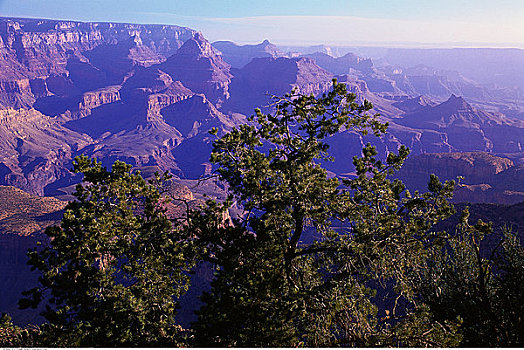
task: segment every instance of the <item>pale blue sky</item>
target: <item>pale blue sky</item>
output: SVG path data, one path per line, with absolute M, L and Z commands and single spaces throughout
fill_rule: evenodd
M 68 19 L 86 21 L 104 21 L 177 24 L 200 30 L 210 40 L 232 40 L 239 43 L 254 43 L 267 39 L 278 44 L 314 44 L 321 43 L 345 45 L 360 44 L 380 44 L 417 45 L 421 43 L 454 46 L 501 46 L 524 47 L 524 0 L 323 0 L 267 0 L 261 1 L 231 0 L 37 0 L 0 0 L 0 16 Z

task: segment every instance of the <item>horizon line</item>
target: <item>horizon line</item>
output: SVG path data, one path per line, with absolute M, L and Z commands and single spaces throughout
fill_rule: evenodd
M 284 47 L 295 47 L 326 46 L 342 48 L 353 47 L 373 47 L 388 48 L 411 49 L 511 49 L 524 50 L 524 42 L 519 43 L 513 42 L 481 42 L 459 41 L 426 42 L 418 41 L 371 41 L 361 40 L 341 42 L 313 40 L 313 41 L 290 39 L 273 40 L 267 39 L 271 44 Z M 21 20 L 26 19 L 43 20 L 85 23 L 103 23 L 147 25 L 174 26 L 188 29 L 203 33 L 203 31 L 191 26 L 171 23 L 167 23 L 164 21 L 149 21 L 91 20 L 64 18 L 59 18 L 28 16 L 18 16 L 0 15 L 0 18 Z M 225 38 L 215 40 L 205 39 L 212 43 L 219 41 L 228 41 L 238 45 L 258 45 L 264 41 L 248 40 L 236 40 Z M 333 17 L 341 17 L 339 16 L 330 16 Z

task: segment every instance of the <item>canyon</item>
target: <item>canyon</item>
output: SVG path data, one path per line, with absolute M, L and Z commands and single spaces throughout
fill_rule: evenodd
M 108 165 L 120 158 L 136 167 L 157 166 L 181 179 L 195 179 L 212 169 L 207 159 L 213 138 L 206 132 L 213 127 L 219 128 L 219 135 L 246 121 L 256 107 L 271 111 L 271 96 L 280 96 L 294 89 L 298 93 L 319 95 L 329 90 L 335 77 L 357 95 L 357 102 L 371 101 L 381 121 L 390 123 L 389 132 L 384 138 L 363 137 L 349 131 L 333 136 L 330 141 L 336 162 L 325 166 L 338 175 L 352 173 L 351 158 L 368 142 L 375 144 L 382 158 L 405 143 L 415 154 L 446 152 L 490 152 L 519 164 L 524 154 L 524 121 L 503 114 L 508 108 L 507 98 L 520 101 L 520 96 L 493 96 L 494 92 L 459 74 L 418 66 L 403 68 L 385 64 L 350 53 L 335 57 L 320 51 L 311 53 L 285 52 L 267 40 L 258 45 L 239 45 L 229 42 L 210 43 L 202 34 L 192 29 L 176 26 L 81 22 L 0 18 L 0 128 L 2 147 L 0 158 L 0 184 L 15 186 L 34 194 L 59 196 L 76 181 L 69 171 L 72 159 L 80 154 L 96 157 Z M 481 108 L 494 101 L 500 105 L 499 110 Z
M 208 133 L 214 127 L 219 137 L 248 121 L 256 107 L 271 113 L 272 96 L 281 96 L 291 91 L 308 95 L 321 95 L 331 88 L 333 78 L 346 85 L 358 102 L 370 101 L 379 120 L 389 124 L 388 133 L 380 138 L 345 130 L 327 139 L 334 161 L 322 164 L 334 175 L 350 178 L 355 175 L 352 160 L 368 142 L 375 145 L 381 160 L 404 144 L 412 153 L 397 176 L 412 190 L 425 190 L 430 174 L 437 174 L 442 181 L 462 178 L 454 197 L 455 202 L 472 203 L 484 213 L 513 222 L 524 202 L 524 88 L 508 77 L 504 81 L 478 77 L 477 70 L 456 71 L 462 67 L 448 62 L 441 67 L 423 52 L 418 64 L 403 51 L 387 51 L 383 59 L 374 58 L 378 51 L 359 49 L 352 52 L 324 47 L 306 48 L 280 48 L 267 40 L 257 45 L 240 45 L 224 41 L 211 43 L 198 31 L 180 26 L 82 22 L 32 19 L 0 18 L 0 259 L 2 275 L 0 289 L 13 291 L 0 305 L 0 310 L 14 311 L 19 292 L 31 284 L 34 278 L 25 265 L 25 251 L 40 239 L 45 226 L 57 223 L 64 207 L 80 177 L 70 172 L 74 157 L 82 154 L 99 159 L 108 168 L 116 160 L 125 161 L 148 177 L 155 171 L 172 173 L 173 177 L 173 194 L 197 206 L 207 194 L 219 199 L 225 199 L 224 185 L 215 181 L 201 183 L 199 179 L 214 172 L 209 156 L 215 136 Z M 516 60 L 514 69 L 524 71 L 523 63 Z M 171 215 L 178 215 L 177 207 L 171 207 Z M 21 320 L 30 321 L 30 316 L 19 315 Z

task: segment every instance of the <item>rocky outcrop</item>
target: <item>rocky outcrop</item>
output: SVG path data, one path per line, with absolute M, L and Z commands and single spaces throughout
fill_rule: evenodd
M 171 76 L 158 68 L 153 67 L 150 69 L 143 69 L 137 70 L 131 78 L 127 79 L 122 88 L 122 92 L 124 100 L 129 103 L 135 103 L 141 100 L 147 100 L 147 115 L 155 114 L 159 114 L 161 109 L 194 95 L 192 91 L 186 87 L 179 81 L 174 81 Z
M 448 143 L 452 146 L 454 151 L 487 151 L 512 153 L 513 152 L 521 152 L 524 144 L 524 122 L 507 118 L 500 114 L 486 112 L 475 108 L 466 102 L 463 98 L 452 95 L 448 100 L 438 105 L 408 114 L 404 118 L 394 121 L 399 124 L 416 129 L 428 129 L 445 133 L 448 138 Z
M 225 101 L 230 97 L 229 86 L 232 77 L 230 73 L 230 65 L 224 62 L 219 52 L 205 39 L 201 33 L 196 33 L 193 37 L 185 42 L 179 50 L 164 63 L 159 68 L 171 75 L 174 80 L 178 80 L 194 92 L 202 93 L 214 103 L 220 106 Z
M 56 180 L 69 176 L 67 168 L 73 154 L 93 141 L 85 135 L 81 135 L 62 126 L 54 119 L 41 114 L 35 110 L 20 110 L 8 109 L 0 111 L 0 184 L 7 185 L 12 185 L 32 193 L 43 195 L 45 187 Z
M 122 82 L 128 72 L 136 66 L 149 66 L 160 63 L 176 52 L 183 42 L 192 37 L 194 31 L 189 29 L 176 26 L 103 23 L 89 23 L 65 21 L 0 18 L 0 105 L 5 107 L 26 108 L 33 106 L 37 98 L 53 95 L 76 95 L 75 89 L 85 92 Z M 56 85 L 57 81 L 55 77 L 61 77 L 63 88 Z

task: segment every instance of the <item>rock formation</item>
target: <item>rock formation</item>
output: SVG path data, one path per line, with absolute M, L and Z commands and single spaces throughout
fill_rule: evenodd
M 411 128 L 432 130 L 446 133 L 449 143 L 455 151 L 472 151 L 515 152 L 522 152 L 524 143 L 524 122 L 507 118 L 500 114 L 486 112 L 475 108 L 466 102 L 463 98 L 452 95 L 448 100 L 436 106 L 417 111 L 407 115 L 403 118 L 394 122 Z
M 453 200 L 458 202 L 515 204 L 524 201 L 524 186 L 521 181 L 524 177 L 524 166 L 515 164 L 509 159 L 482 152 L 461 152 L 459 153 L 438 153 L 417 155 L 409 157 L 397 175 L 410 189 L 423 191 L 427 190 L 427 184 L 430 174 L 436 174 L 441 181 L 450 180 L 455 180 L 459 177 L 463 178 L 457 186 Z
M 310 55 L 289 58 L 268 41 L 255 45 L 240 46 L 227 42 L 216 42 L 213 47 L 198 31 L 175 26 L 120 24 L 0 18 L 0 129 L 2 148 L 0 152 L 0 184 L 14 185 L 36 194 L 60 194 L 75 181 L 68 170 L 73 157 L 82 153 L 100 158 L 106 166 L 119 159 L 140 167 L 158 167 L 162 171 L 170 171 L 182 178 L 195 178 L 212 170 L 207 158 L 213 142 L 207 131 L 214 126 L 222 133 L 246 121 L 244 115 L 250 115 L 257 106 L 269 112 L 272 95 L 280 96 L 294 89 L 298 93 L 318 95 L 328 90 L 334 77 L 356 95 L 356 102 L 370 101 L 374 107 L 370 113 L 380 113 L 380 121 L 389 123 L 389 133 L 381 138 L 359 135 L 346 130 L 330 138 L 331 152 L 337 161 L 325 165 L 336 174 L 352 174 L 352 158 L 368 142 L 375 144 L 382 159 L 403 144 L 411 149 L 413 155 L 426 153 L 483 151 L 503 154 L 518 163 L 523 161 L 523 123 L 492 111 L 485 111 L 454 95 L 440 104 L 416 92 L 420 90 L 439 97 L 454 92 L 491 98 L 476 88 L 476 84 L 457 73 L 419 66 L 405 68 L 393 66 L 341 51 L 338 58 L 330 56 L 335 51 L 320 47 Z M 242 68 L 231 68 L 227 60 Z
M 179 50 L 160 66 L 162 70 L 171 75 L 174 79 L 179 80 L 192 91 L 205 94 L 213 103 L 220 105 L 231 96 L 228 90 L 231 79 L 230 66 L 224 62 L 219 52 L 205 39 L 201 33 L 196 33 L 193 37 L 185 42 Z
M 274 58 L 287 56 L 281 51 L 280 51 L 276 45 L 272 44 L 267 40 L 265 40 L 261 43 L 256 45 L 236 45 L 235 43 L 228 41 L 219 41 L 212 43 L 213 47 L 220 51 L 225 61 L 234 68 L 241 68 L 250 62 L 254 58 L 270 57 Z
M 271 95 L 279 96 L 289 92 L 293 89 L 298 93 L 318 95 L 326 91 L 331 87 L 333 75 L 315 64 L 314 60 L 310 58 L 288 58 L 281 57 L 277 58 L 256 58 L 240 70 L 235 70 L 233 79 L 230 87 L 231 99 L 224 105 L 223 109 L 227 111 L 238 111 L 247 114 L 251 114 L 255 107 L 263 107 L 268 105 L 271 101 Z

